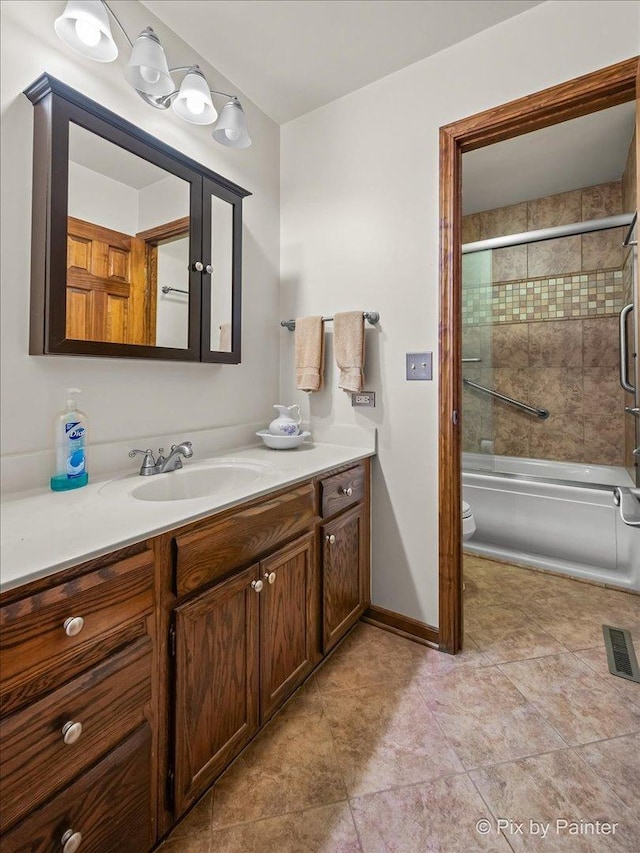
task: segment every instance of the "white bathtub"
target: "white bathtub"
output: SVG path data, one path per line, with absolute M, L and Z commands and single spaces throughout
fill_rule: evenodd
M 640 529 L 624 525 L 613 502 L 612 490 L 615 485 L 634 485 L 625 469 L 606 466 L 588 466 L 570 463 L 464 453 L 463 458 L 463 497 L 471 505 L 478 531 L 464 546 L 468 552 L 533 566 L 624 588 L 640 590 Z

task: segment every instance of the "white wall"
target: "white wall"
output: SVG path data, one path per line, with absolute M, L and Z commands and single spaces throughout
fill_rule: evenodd
M 67 385 L 83 388 L 82 407 L 90 415 L 91 441 L 103 442 L 169 433 L 183 439 L 191 430 L 236 423 L 268 421 L 272 404 L 278 397 L 279 127 L 238 92 L 245 107 L 254 145 L 244 152 L 224 148 L 211 140 L 210 129 L 186 125 L 170 111 L 161 113 L 146 106 L 124 80 L 123 69 L 129 54 L 114 27 L 121 54 L 116 62 L 105 64 L 88 61 L 64 46 L 53 31 L 53 22 L 65 7 L 65 0 L 2 2 L 1 51 L 1 141 L 2 227 L 1 238 L 2 455 L 41 450 L 52 446 L 52 415 L 63 406 Z M 45 70 L 181 151 L 253 192 L 244 202 L 243 360 L 240 366 L 195 364 L 73 357 L 29 357 L 28 340 L 33 107 L 21 91 Z M 133 35 L 150 23 L 163 42 L 172 65 L 186 65 L 198 61 L 213 88 L 232 92 L 236 89 L 137 2 L 113 2 L 113 8 Z
M 639 46 L 638 2 L 548 2 L 284 126 L 281 141 L 281 298 L 282 316 L 298 316 L 352 309 L 374 309 L 381 313 L 380 327 L 367 332 L 366 388 L 379 392 L 377 409 L 352 409 L 348 397 L 336 388 L 336 371 L 329 365 L 327 390 L 308 397 L 294 390 L 292 362 L 293 335 L 281 332 L 281 403 L 301 402 L 316 423 L 365 423 L 379 426 L 379 456 L 374 468 L 373 503 L 373 602 L 437 626 L 437 556 L 438 500 L 437 484 L 438 398 L 437 375 L 433 382 L 405 382 L 405 351 L 438 350 L 438 130 L 439 126 L 635 55 Z
M 134 235 L 138 230 L 138 190 L 74 162 L 69 161 L 68 207 L 68 215 L 110 229 Z
M 162 287 L 167 286 L 188 291 L 188 278 L 185 274 L 189 264 L 189 238 L 185 236 L 181 238 L 159 244 L 157 251 L 157 290 L 156 313 L 156 345 L 161 346 L 184 348 L 188 347 L 188 315 L 189 299 L 186 294 L 173 292 L 163 294 Z

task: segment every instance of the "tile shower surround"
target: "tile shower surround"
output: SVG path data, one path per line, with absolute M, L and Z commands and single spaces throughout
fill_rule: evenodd
M 464 387 L 463 450 L 480 451 L 482 439 L 494 440 L 495 454 L 614 465 L 625 465 L 625 398 L 618 381 L 619 364 L 617 315 L 628 299 L 630 267 L 622 250 L 623 228 L 496 250 L 484 258 L 472 255 L 464 257 L 465 287 L 463 298 L 463 357 L 481 357 L 482 364 L 464 366 L 464 376 L 520 400 L 549 410 L 550 416 L 546 422 Z M 618 214 L 622 211 L 623 182 L 614 182 L 464 217 L 463 242 Z

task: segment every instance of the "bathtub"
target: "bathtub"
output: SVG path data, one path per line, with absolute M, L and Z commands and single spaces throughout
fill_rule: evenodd
M 622 468 L 463 453 L 463 498 L 471 505 L 478 531 L 465 545 L 465 552 L 532 566 L 626 589 L 640 590 L 640 529 L 625 525 L 613 503 L 612 490 L 615 485 L 633 486 L 627 470 Z

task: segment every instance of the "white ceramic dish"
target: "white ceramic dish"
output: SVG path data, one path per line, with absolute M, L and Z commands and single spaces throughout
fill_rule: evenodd
M 276 435 L 271 434 L 268 429 L 264 429 L 257 432 L 256 435 L 261 438 L 266 446 L 272 449 L 282 450 L 295 448 L 302 444 L 311 434 L 307 431 L 292 436 Z

